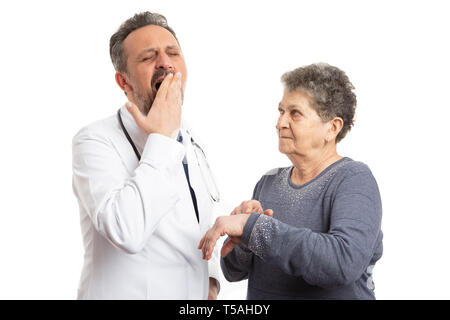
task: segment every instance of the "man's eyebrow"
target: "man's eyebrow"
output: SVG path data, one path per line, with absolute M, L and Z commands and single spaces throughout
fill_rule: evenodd
M 175 49 L 176 50 L 180 50 L 180 48 L 178 46 L 174 45 L 168 45 L 167 47 L 166 45 L 166 50 L 171 50 Z
M 145 49 L 140 53 L 139 54 L 137 57 L 138 61 L 139 60 L 146 54 L 151 52 L 155 52 L 156 50 L 157 49 L 151 47 L 146 49 Z

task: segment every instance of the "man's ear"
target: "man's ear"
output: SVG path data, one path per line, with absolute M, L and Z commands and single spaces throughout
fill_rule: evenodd
M 124 74 L 120 72 L 116 72 L 115 77 L 116 82 L 121 89 L 122 90 L 123 90 L 126 95 L 127 95 L 133 91 L 131 86 L 129 83 L 128 77 Z

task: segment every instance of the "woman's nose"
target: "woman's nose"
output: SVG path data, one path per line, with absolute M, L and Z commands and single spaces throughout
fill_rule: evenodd
M 285 115 L 280 115 L 276 125 L 276 129 L 279 130 L 281 130 L 283 128 L 288 128 L 289 126 L 288 120 L 287 120 Z

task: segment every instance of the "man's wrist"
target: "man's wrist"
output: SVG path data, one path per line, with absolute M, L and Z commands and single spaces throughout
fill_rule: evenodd
M 180 130 L 180 128 L 178 128 L 174 130 L 152 130 L 146 131 L 147 135 L 154 134 L 159 134 L 167 137 L 172 139 L 176 139 Z

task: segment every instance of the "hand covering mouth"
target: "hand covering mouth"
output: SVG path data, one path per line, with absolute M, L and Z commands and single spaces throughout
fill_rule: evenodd
M 174 71 L 161 70 L 157 70 L 153 76 L 152 79 L 151 83 L 152 89 L 156 92 L 158 91 L 165 77 L 170 73 L 174 74 Z

